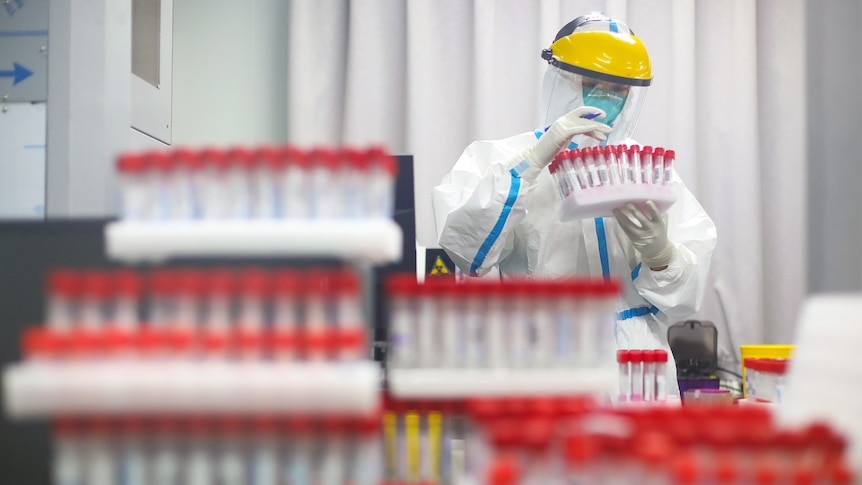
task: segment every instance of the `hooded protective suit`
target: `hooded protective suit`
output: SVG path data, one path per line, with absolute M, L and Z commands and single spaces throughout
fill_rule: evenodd
M 451 171 L 433 191 L 433 203 L 439 243 L 461 270 L 473 276 L 484 275 L 496 267 L 504 278 L 508 275 L 527 275 L 544 278 L 583 276 L 617 278 L 622 282 L 624 294 L 618 304 L 614 333 L 618 349 L 665 349 L 671 355 L 667 342 L 667 326 L 685 319 L 698 310 L 702 300 L 717 235 L 714 224 L 674 171 L 670 180 L 678 200 L 664 215 L 672 253 L 665 269 L 655 271 L 642 264 L 642 257 L 614 217 L 560 222 L 560 208 L 562 201 L 547 167 L 547 156 L 535 156 L 538 140 L 554 132 L 552 120 L 584 104 L 587 89 L 579 85 L 590 70 L 560 68 L 560 56 L 542 54 L 551 63 L 543 87 L 544 99 L 548 100 L 545 127 L 498 141 L 475 141 L 465 149 Z M 630 90 L 622 110 L 610 125 L 615 129 L 604 143 L 636 144 L 627 137 L 633 129 L 641 105 Z M 606 17 L 594 15 L 577 19 L 563 28 L 551 49 L 569 33 L 621 30 L 629 37 L 625 26 Z M 605 134 L 591 125 L 566 138 L 561 147 L 586 146 Z M 667 366 L 669 393 L 678 392 L 672 357 Z M 636 75 L 630 87 L 643 86 L 643 76 Z M 596 73 L 599 79 L 618 81 L 615 75 Z

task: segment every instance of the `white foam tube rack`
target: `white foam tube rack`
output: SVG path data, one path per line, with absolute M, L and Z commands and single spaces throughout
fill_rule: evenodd
M 387 375 L 390 393 L 394 396 L 401 398 L 461 398 L 491 396 L 533 396 L 571 394 L 608 394 L 616 389 L 618 376 L 615 368 L 611 367 L 605 368 L 599 367 L 588 369 L 556 369 L 548 368 L 526 369 L 403 369 L 390 369 Z
M 317 363 L 206 360 L 185 362 L 177 361 L 142 362 L 128 361 L 94 361 L 56 362 L 31 360 L 6 368 L 3 378 L 7 414 L 13 418 L 29 418 L 69 415 L 103 414 L 108 415 L 162 412 L 222 413 L 270 412 L 324 415 L 361 415 L 373 412 L 379 408 L 380 368 L 375 362 Z
M 614 185 L 597 187 L 574 191 L 563 200 L 561 208 L 561 221 L 567 221 L 579 219 L 599 217 L 608 217 L 613 215 L 613 210 L 622 207 L 629 201 L 641 206 L 645 201 L 650 200 L 654 202 L 658 210 L 663 213 L 677 200 L 672 186 L 643 184 L 645 185 Z
M 402 230 L 393 220 L 383 217 L 370 219 L 288 220 L 269 221 L 253 220 L 218 221 L 121 221 L 108 224 L 105 230 L 107 255 L 110 259 L 132 262 L 160 262 L 175 257 L 253 257 L 257 256 L 328 257 L 379 264 L 397 261 L 402 257 Z

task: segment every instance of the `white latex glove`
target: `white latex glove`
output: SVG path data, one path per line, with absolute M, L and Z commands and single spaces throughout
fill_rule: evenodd
M 643 263 L 650 268 L 662 268 L 667 266 L 674 256 L 675 248 L 668 238 L 666 224 L 653 201 L 646 201 L 646 211 L 642 211 L 632 203 L 627 203 L 624 209 L 615 209 L 613 213 L 621 228 L 641 255 Z
M 574 136 L 584 134 L 601 141 L 605 140 L 606 136 L 613 131 L 612 127 L 592 119 L 585 119 L 584 116 L 595 115 L 600 118 L 607 116 L 604 111 L 598 108 L 587 106 L 582 106 L 558 118 L 541 137 L 534 146 L 524 152 L 513 162 L 512 166 L 521 177 L 535 178 L 542 169 L 553 161 L 554 157 L 563 149 L 567 147 Z

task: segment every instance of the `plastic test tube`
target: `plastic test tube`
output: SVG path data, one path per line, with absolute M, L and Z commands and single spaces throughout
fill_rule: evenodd
M 609 176 L 609 181 L 611 185 L 618 185 L 622 183 L 622 180 L 617 159 L 616 152 L 613 146 L 604 146 L 602 149 Z
M 596 166 L 596 162 L 592 148 L 583 148 L 581 152 L 588 174 L 588 186 L 593 188 L 601 186 L 601 180 L 598 173 L 598 167 Z
M 675 159 L 675 150 L 666 150 L 664 154 L 664 161 L 663 165 L 664 171 L 664 179 L 663 183 L 666 185 L 670 183 L 672 175 L 672 170 Z
M 464 339 L 461 333 L 460 316 L 458 312 L 456 303 L 459 295 L 459 288 L 454 283 L 438 282 L 433 284 L 440 285 L 440 320 L 441 342 L 442 346 L 441 351 L 441 365 L 448 368 L 457 367 L 462 364 L 464 356 L 461 350 L 461 344 Z
M 199 192 L 200 202 L 199 201 L 200 218 L 208 220 L 219 220 L 228 218 L 228 199 L 226 182 L 228 167 L 228 159 L 222 151 L 214 148 L 205 148 L 198 153 L 204 166 L 201 176 L 201 184 Z
M 655 396 L 655 401 L 665 401 L 667 398 L 667 377 L 666 370 L 668 359 L 668 354 L 666 350 L 662 349 L 657 349 L 655 352 L 655 381 L 656 385 Z
M 278 216 L 279 191 L 278 186 L 284 166 L 279 151 L 269 146 L 262 146 L 255 150 L 253 154 L 255 161 L 251 178 L 252 197 L 251 216 L 257 219 L 272 219 Z
M 638 184 L 642 183 L 642 170 L 640 156 L 640 145 L 633 145 L 628 147 L 627 151 L 628 159 L 628 163 L 631 168 L 632 178 L 632 183 Z
M 225 176 L 226 191 L 222 196 L 227 198 L 228 202 L 227 218 L 232 219 L 245 220 L 252 217 L 253 185 L 253 173 L 256 168 L 256 161 L 251 151 L 241 147 L 234 147 L 226 153 L 228 166 Z
M 513 283 L 493 283 L 486 286 L 478 286 L 486 291 L 484 295 L 480 294 L 475 295 L 474 298 L 488 297 L 484 321 L 484 327 L 481 333 L 484 338 L 479 344 L 485 348 L 486 366 L 495 369 L 503 368 L 514 359 L 507 351 L 507 335 L 516 335 L 515 328 L 518 324 L 519 316 L 512 308 L 513 303 L 511 294 Z
M 76 304 L 81 288 L 81 280 L 78 272 L 68 269 L 56 269 L 49 274 L 47 280 L 47 292 L 46 321 L 49 329 L 61 332 L 69 331 L 77 320 Z
M 641 180 L 643 184 L 652 184 L 653 166 L 653 148 L 650 146 L 644 146 L 641 150 L 640 156 L 641 162 Z
M 179 440 L 180 436 L 179 421 L 171 416 L 160 416 L 156 422 L 152 451 L 149 457 L 150 480 L 152 484 L 167 484 L 180 483 L 180 457 Z
M 359 276 L 353 270 L 343 270 L 336 275 L 336 291 L 337 305 L 335 322 L 340 336 L 341 344 L 339 350 L 340 358 L 344 360 L 356 360 L 361 358 L 365 352 L 364 343 L 364 329 Z
M 599 180 L 601 186 L 606 186 L 610 184 L 609 175 L 609 171 L 602 147 L 598 146 L 593 146 L 591 149 L 594 162 L 596 166 L 596 173 L 598 174 Z
M 643 360 L 644 364 L 643 369 L 644 374 L 643 379 L 643 397 L 644 401 L 655 401 L 655 385 L 656 373 L 655 369 L 656 365 L 655 361 L 656 357 L 656 353 L 655 350 L 643 350 Z
M 312 270 L 307 273 L 307 289 L 305 310 L 304 329 L 306 340 L 306 357 L 310 360 L 324 360 L 327 356 L 326 338 L 329 333 L 330 324 L 333 323 L 330 316 L 329 307 L 332 302 L 332 280 L 330 271 L 320 270 Z
M 665 151 L 664 148 L 656 147 L 653 153 L 653 166 L 652 183 L 659 185 L 664 184 L 664 155 Z
M 200 186 L 203 181 L 201 176 L 203 165 L 201 159 L 196 152 L 183 148 L 178 148 L 172 152 L 174 170 L 170 178 L 170 194 L 173 219 L 188 220 L 200 217 L 199 196 Z
M 93 330 L 101 328 L 106 323 L 107 317 L 107 306 L 112 291 L 112 287 L 111 275 L 107 271 L 95 270 L 84 271 L 82 278 L 82 295 L 79 314 L 80 322 L 84 327 Z
M 54 422 L 53 429 L 53 446 L 52 479 L 55 485 L 75 485 L 84 483 L 84 449 L 80 424 L 72 420 L 62 418 Z
M 438 287 L 428 281 L 417 287 L 415 313 L 417 333 L 418 361 L 420 367 L 429 367 L 439 364 L 438 327 L 438 297 L 437 293 Z
M 264 415 L 255 418 L 251 444 L 249 452 L 249 475 L 252 479 L 251 485 L 278 485 L 279 461 L 279 446 L 277 421 L 272 417 Z
M 462 321 L 464 340 L 464 349 L 466 365 L 470 367 L 479 367 L 485 365 L 487 357 L 485 342 L 487 327 L 485 322 L 490 316 L 483 311 L 483 284 L 475 283 L 468 280 L 465 284 L 460 285 L 462 297 L 461 304 L 464 309 L 464 317 Z
M 391 305 L 389 311 L 390 322 L 389 331 L 389 354 L 388 358 L 390 365 L 394 368 L 401 368 L 410 367 L 415 364 L 416 350 L 416 336 L 414 314 L 414 300 L 417 287 L 414 275 L 398 275 L 390 278 L 387 282 L 387 292 L 390 298 Z
M 84 482 L 88 485 L 112 485 L 116 483 L 117 460 L 112 445 L 110 425 L 105 417 L 100 416 L 87 420 L 85 433 L 85 451 Z
M 281 269 L 274 274 L 274 303 L 272 325 L 275 349 L 274 350 L 275 358 L 279 360 L 295 360 L 297 356 L 296 339 L 299 326 L 299 303 L 302 297 L 302 284 L 301 273 L 288 269 Z
M 537 280 L 533 282 L 530 296 L 534 302 L 533 323 L 534 344 L 532 350 L 531 362 L 533 366 L 540 367 L 550 366 L 555 360 L 556 304 L 557 299 L 555 294 L 556 286 L 549 282 Z
M 631 400 L 635 402 L 643 400 L 644 375 L 644 369 L 643 364 L 644 362 L 642 350 L 630 350 L 631 367 L 632 383 Z
M 534 351 L 534 343 L 533 338 L 535 330 L 534 314 L 538 309 L 533 300 L 533 285 L 526 281 L 516 281 L 509 283 L 503 283 L 502 288 L 505 295 L 505 300 L 511 303 L 511 311 L 509 315 L 509 322 L 508 329 L 510 337 L 508 341 L 509 347 L 509 359 L 515 367 L 528 367 Z M 503 328 L 499 324 L 494 327 Z
M 117 162 L 117 169 L 121 185 L 120 200 L 120 213 L 122 218 L 128 220 L 143 220 L 151 218 L 153 201 L 147 159 L 140 154 L 130 154 L 121 155 Z
M 632 386 L 631 381 L 632 377 L 630 367 L 631 359 L 630 350 L 617 350 L 617 360 L 619 371 L 619 402 L 627 402 L 631 400 L 631 392 Z
M 311 165 L 310 169 L 311 179 L 310 197 L 312 210 L 312 218 L 317 219 L 329 219 L 341 217 L 344 212 L 344 198 L 343 169 L 338 156 L 334 151 L 323 148 L 316 148 L 310 152 Z
M 153 151 L 144 155 L 147 159 L 146 163 L 151 167 L 150 176 L 153 197 L 152 216 L 154 220 L 168 220 L 174 217 L 172 190 L 172 184 L 174 168 L 174 163 L 172 157 L 169 153 L 161 151 Z
M 114 290 L 113 315 L 112 319 L 113 323 L 124 330 L 132 331 L 138 326 L 139 321 L 138 314 L 138 303 L 142 293 L 141 283 L 138 274 L 130 270 L 120 270 L 115 272 L 113 276 Z
M 309 191 L 310 187 L 310 161 L 306 153 L 294 147 L 287 147 L 280 153 L 284 166 L 280 186 L 280 197 L 279 212 L 281 217 L 289 219 L 304 219 L 310 217 Z
M 145 455 L 145 443 L 143 423 L 139 418 L 127 417 L 120 422 L 121 432 L 119 447 L 118 476 L 122 477 L 120 485 L 148 485 L 147 474 L 147 467 Z

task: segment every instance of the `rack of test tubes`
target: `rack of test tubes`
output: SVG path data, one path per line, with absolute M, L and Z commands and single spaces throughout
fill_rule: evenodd
M 618 350 L 616 355 L 619 372 L 619 382 L 618 403 L 663 402 L 667 400 L 667 372 L 668 352 L 663 349 L 653 349 L 639 350 Z
M 126 484 L 155 485 L 170 484 L 209 485 L 227 484 L 246 485 L 316 484 L 325 485 L 380 485 L 383 471 L 379 412 L 362 418 L 315 417 L 307 415 L 177 415 L 173 414 L 119 417 L 62 417 L 53 422 L 53 483 L 91 485 Z
M 781 404 L 783 395 L 786 384 L 786 377 L 790 361 L 789 359 L 769 358 L 745 358 L 743 364 L 745 371 L 745 402 Z
M 6 408 L 10 416 L 23 418 L 70 414 L 117 414 L 167 412 L 310 412 L 339 415 L 368 413 L 378 408 L 381 375 L 379 366 L 368 358 L 358 274 L 346 268 L 264 269 L 258 267 L 198 269 L 200 268 L 157 268 L 146 273 L 129 270 L 54 270 L 48 277 L 46 300 L 46 324 L 29 328 L 23 336 L 24 361 L 7 368 L 4 373 Z
M 644 204 L 648 199 L 654 202 L 662 213 L 676 201 L 676 195 L 671 185 L 675 152 L 660 147 L 615 145 L 565 150 L 559 153 L 548 167 L 557 185 L 563 202 L 561 212 L 561 221 L 598 217 L 612 216 L 614 209 L 621 208 L 627 203 Z
M 388 483 L 469 484 L 508 485 L 554 483 L 603 484 L 763 484 L 854 484 L 855 474 L 849 464 L 846 438 L 829 424 L 810 421 L 795 427 L 777 424 L 768 409 L 727 405 L 673 407 L 613 408 L 587 397 L 545 396 L 521 397 L 506 396 L 460 400 L 409 401 L 390 399 L 386 402 L 383 423 L 384 473 Z
M 378 263 L 397 261 L 401 255 L 401 230 L 392 220 L 397 166 L 395 158 L 381 148 L 318 148 L 306 150 L 289 146 L 244 148 L 156 151 L 122 154 L 116 163 L 120 189 L 120 220 L 106 226 L 106 244 L 109 257 L 130 262 L 163 260 L 176 256 L 219 256 L 278 255 L 340 257 Z
M 399 398 L 451 398 L 483 395 L 594 392 L 612 392 L 616 389 L 617 371 L 614 365 L 615 346 L 613 306 L 621 291 L 617 281 L 580 279 L 562 280 L 521 280 L 461 282 L 431 279 L 418 284 L 414 275 L 394 275 L 385 283 L 389 302 L 389 343 L 387 377 L 390 391 Z

